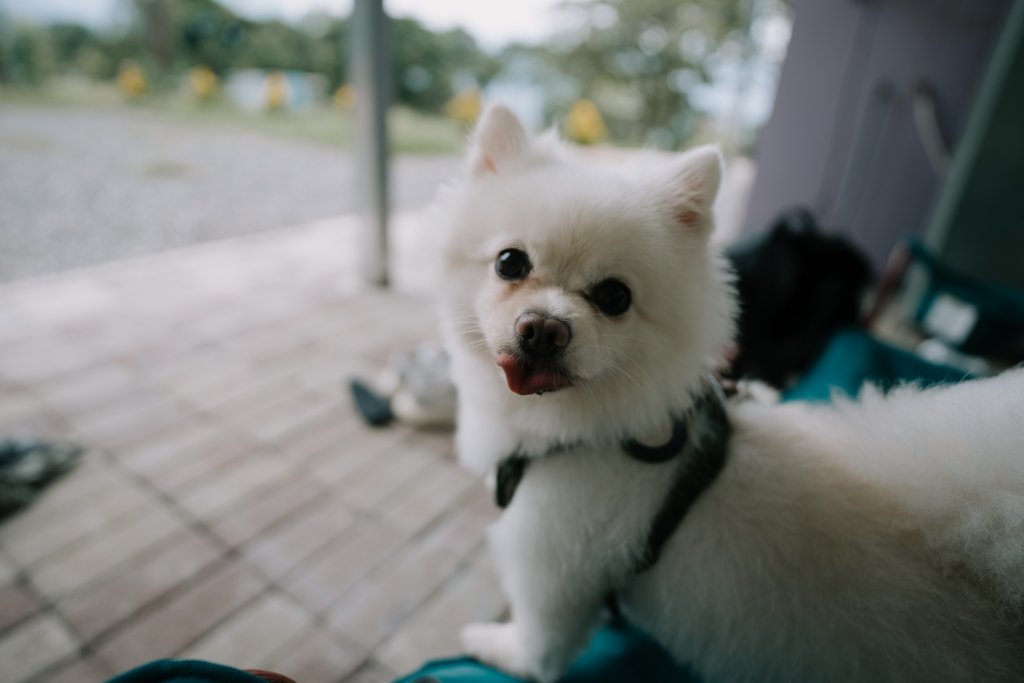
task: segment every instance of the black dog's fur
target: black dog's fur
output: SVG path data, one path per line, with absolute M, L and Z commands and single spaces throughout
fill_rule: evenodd
M 737 275 L 737 287 L 741 308 L 738 339 L 739 352 L 732 365 L 732 377 L 738 379 L 756 379 L 782 389 L 794 376 L 802 374 L 821 352 L 830 337 L 840 328 L 858 323 L 863 294 L 872 281 L 872 268 L 862 252 L 843 237 L 823 234 L 809 210 L 797 209 L 779 217 L 768 231 L 728 248 L 727 255 Z

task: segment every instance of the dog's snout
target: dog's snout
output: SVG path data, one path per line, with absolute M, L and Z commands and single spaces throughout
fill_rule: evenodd
M 566 321 L 532 312 L 522 314 L 516 321 L 515 328 L 520 348 L 526 353 L 538 357 L 553 355 L 566 347 L 571 339 L 571 329 Z

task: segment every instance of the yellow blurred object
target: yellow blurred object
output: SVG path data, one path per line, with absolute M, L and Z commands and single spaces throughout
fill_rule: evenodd
M 343 84 L 336 89 L 333 96 L 333 103 L 335 107 L 345 110 L 350 110 L 355 106 L 356 94 L 355 87 L 350 84 Z
M 482 106 L 482 95 L 478 88 L 467 88 L 462 90 L 450 99 L 444 108 L 444 112 L 447 116 L 464 125 L 472 124 L 479 116 Z
M 144 93 L 147 87 L 147 83 L 145 75 L 141 68 L 134 61 L 126 60 L 120 65 L 117 76 L 117 83 L 120 90 L 126 95 L 130 97 L 137 97 Z
M 282 108 L 287 104 L 288 98 L 288 93 L 287 80 L 284 74 L 280 72 L 271 72 L 266 78 L 265 101 L 267 110 L 277 110 Z
M 203 65 L 191 69 L 188 76 L 190 91 L 194 98 L 199 101 L 208 101 L 216 94 L 219 86 L 219 80 L 215 73 L 207 66 Z
M 592 101 L 585 99 L 579 99 L 572 105 L 566 120 L 566 132 L 568 137 L 575 142 L 586 145 L 593 144 L 602 140 L 607 137 L 608 132 L 600 113 Z

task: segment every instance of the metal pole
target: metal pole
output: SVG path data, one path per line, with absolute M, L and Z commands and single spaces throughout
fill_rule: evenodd
M 391 98 L 390 60 L 388 25 L 382 0 L 355 0 L 351 21 L 351 80 L 355 89 L 354 131 L 353 140 L 357 197 L 364 222 L 362 234 L 362 273 L 364 281 L 371 286 L 387 287 L 389 283 L 388 252 L 388 156 L 387 113 Z

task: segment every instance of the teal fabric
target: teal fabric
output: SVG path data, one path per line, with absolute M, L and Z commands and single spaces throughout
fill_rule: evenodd
M 985 356 L 998 356 L 1017 361 L 1024 350 L 1024 292 L 981 280 L 956 270 L 934 256 L 919 240 L 910 239 L 905 242 L 910 253 L 924 268 L 927 275 L 927 285 L 915 309 L 915 320 L 922 325 L 932 307 L 940 297 L 949 297 L 971 307 L 977 316 L 971 328 L 963 339 L 948 340 L 966 353 Z
M 168 660 L 155 661 L 132 669 L 113 678 L 107 683 L 266 683 L 264 679 L 235 668 L 200 660 Z
M 851 396 L 856 396 L 862 385 L 870 381 L 886 390 L 899 383 L 912 382 L 922 387 L 945 383 L 953 383 L 973 378 L 970 374 L 956 368 L 931 363 L 910 352 L 881 342 L 860 329 L 851 329 L 836 334 L 814 365 L 795 385 L 783 394 L 783 400 L 789 401 L 828 402 L 836 391 Z
M 641 683 L 663 681 L 674 683 L 699 683 L 700 679 L 686 669 L 676 664 L 664 650 L 641 632 L 617 622 L 603 627 L 594 636 L 589 646 L 561 680 L 561 683 L 589 683 L 634 682 Z M 519 680 L 497 671 L 468 658 L 462 657 L 430 662 L 413 674 L 400 679 L 395 683 L 519 683 Z

